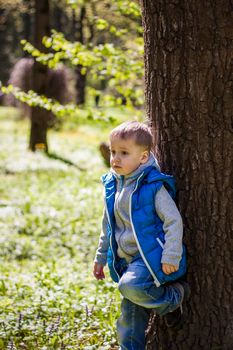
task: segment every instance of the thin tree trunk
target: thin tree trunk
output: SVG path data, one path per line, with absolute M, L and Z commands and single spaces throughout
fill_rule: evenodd
M 10 71 L 16 60 L 17 54 L 15 50 L 19 41 L 19 35 L 15 27 L 15 22 L 13 14 L 14 11 L 8 8 L 4 8 L 3 2 L 0 6 L 0 63 L 1 61 L 0 72 L 1 82 L 6 85 L 9 78 Z
M 36 107 L 31 109 L 31 124 L 30 141 L 29 148 L 34 152 L 37 148 L 41 148 L 48 152 L 47 134 L 49 118 L 49 113 L 43 109 Z M 34 44 L 36 48 L 43 52 L 45 49 L 42 43 L 42 39 L 45 35 L 49 35 L 49 0 L 35 0 L 35 31 L 34 36 L 35 40 Z M 40 94 L 45 94 L 46 90 L 47 82 L 47 66 L 41 64 L 36 61 L 35 60 L 33 68 L 33 90 Z
M 61 23 L 62 15 L 63 12 L 61 8 L 58 4 L 55 4 L 54 7 L 54 23 L 53 27 L 56 31 L 61 32 L 62 30 L 62 21 Z
M 1 62 L 0 71 L 1 81 L 2 81 L 4 85 L 7 81 L 10 67 L 8 62 L 9 60 L 8 55 L 9 57 L 9 45 L 6 34 L 7 32 L 6 26 L 7 18 L 6 10 L 2 8 L 0 8 L 0 16 L 1 20 L 0 25 L 0 52 Z
M 32 26 L 32 7 L 31 0 L 24 0 L 23 2 L 27 10 L 21 14 L 22 19 L 23 23 L 23 29 L 21 35 L 22 38 L 28 41 L 31 41 L 32 33 L 31 34 Z M 28 57 L 29 54 L 24 51 L 24 56 L 27 57 Z
M 76 104 L 79 105 L 83 105 L 85 102 L 86 78 L 86 72 L 84 75 L 82 72 L 82 68 L 84 68 L 80 65 L 78 65 L 75 69 L 76 82 L 75 86 L 76 88 Z
M 178 195 L 177 200 L 184 220 L 185 238 L 188 249 L 188 280 L 191 286 L 192 294 L 188 310 L 185 311 L 186 322 L 179 331 L 169 332 L 161 319 L 155 317 L 150 328 L 148 349 L 167 350 L 233 350 L 233 271 L 232 264 L 233 240 L 232 236 L 233 218 L 232 198 L 233 158 L 233 126 L 232 121 L 233 99 L 233 6 L 231 1 L 223 0 L 215 1 L 187 0 L 183 1 L 159 0 L 141 0 L 144 30 L 147 114 L 154 132 L 157 153 L 163 171 L 174 174 L 177 180 Z
M 75 68 L 76 82 L 75 86 L 76 88 L 76 101 L 77 105 L 80 105 L 85 103 L 85 99 L 86 79 L 86 74 L 82 74 L 82 70 L 83 66 L 79 65 Z M 86 10 L 85 5 L 81 6 L 79 18 L 77 21 L 75 10 L 73 12 L 73 25 L 74 37 L 76 41 L 78 41 L 83 44 L 84 42 L 84 21 L 86 14 Z

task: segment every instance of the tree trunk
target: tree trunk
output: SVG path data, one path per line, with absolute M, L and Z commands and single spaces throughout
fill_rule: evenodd
M 63 21 L 62 22 L 63 18 L 64 8 L 63 10 L 60 4 L 56 2 L 56 3 L 53 4 L 53 14 L 52 19 L 53 21 L 52 26 L 56 31 L 61 32 L 63 31 L 63 25 L 62 27 Z
M 31 0 L 24 0 L 23 3 L 27 10 L 21 14 L 23 25 L 21 35 L 22 38 L 28 41 L 31 41 L 32 37 L 31 28 L 32 30 L 32 5 Z M 28 57 L 30 55 L 24 51 L 24 57 Z
M 85 99 L 86 81 L 86 74 L 83 74 L 82 72 L 82 68 L 84 68 L 80 65 L 79 65 L 75 68 L 76 84 L 75 83 L 76 90 L 76 104 L 78 105 L 82 105 L 85 103 Z
M 76 84 L 75 83 L 76 91 L 76 101 L 77 105 L 80 105 L 85 103 L 85 99 L 86 79 L 86 74 L 82 74 L 82 70 L 83 66 L 79 65 L 75 68 Z M 82 5 L 80 11 L 79 19 L 77 21 L 75 10 L 73 10 L 73 19 L 72 17 L 73 22 L 73 26 L 74 38 L 75 40 L 80 42 L 80 43 L 84 44 L 84 21 L 86 14 L 86 9 L 84 5 Z
M 228 350 L 233 349 L 233 275 L 232 262 L 233 240 L 232 235 L 233 219 L 232 197 L 233 159 L 233 126 L 232 121 L 233 99 L 233 28 L 232 24 L 233 4 L 227 0 L 212 1 L 190 0 L 179 1 L 165 0 L 141 0 L 144 30 L 147 115 L 153 129 L 157 154 L 163 171 L 174 174 L 177 180 L 177 200 L 184 220 L 185 240 L 188 250 L 188 280 L 191 286 L 192 294 L 188 309 L 185 313 L 185 323 L 179 331 L 169 333 L 162 320 L 155 318 L 150 329 L 148 349 L 167 350 Z
M 6 10 L 2 8 L 0 8 L 0 19 L 1 17 L 0 26 L 0 47 L 1 59 L 0 72 L 1 80 L 3 84 L 6 84 L 9 74 L 9 70 L 10 68 L 8 63 L 9 59 L 9 51 L 10 51 L 8 47 L 9 45 L 7 38 L 7 17 Z
M 47 133 L 49 120 L 49 113 L 45 110 L 38 107 L 34 108 L 34 106 L 31 110 L 31 123 L 30 142 L 29 147 L 33 152 L 38 148 L 48 151 L 47 137 Z M 46 51 L 42 43 L 42 39 L 45 35 L 49 36 L 49 0 L 35 0 L 35 19 L 34 44 L 36 48 L 43 52 Z M 47 79 L 48 75 L 47 74 L 48 67 L 39 63 L 35 60 L 33 68 L 33 90 L 39 94 L 46 94 Z
M 16 60 L 19 54 L 19 50 L 16 49 L 18 43 L 20 39 L 15 23 L 15 18 L 13 14 L 13 10 L 11 11 L 8 7 L 4 8 L 4 3 L 0 4 L 0 60 L 1 64 L 0 69 L 0 79 L 4 86 L 6 84 L 9 78 L 10 71 Z

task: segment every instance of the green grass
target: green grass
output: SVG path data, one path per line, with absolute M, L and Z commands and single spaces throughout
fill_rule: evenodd
M 27 149 L 29 127 L 28 121 L 19 119 L 16 110 L 9 108 L 0 108 L 0 349 L 50 349 L 117 349 L 115 325 L 119 312 L 120 297 L 116 285 L 110 279 L 108 273 L 105 281 L 97 282 L 92 275 L 92 265 L 100 231 L 103 206 L 100 178 L 101 174 L 107 171 L 98 152 L 98 142 L 105 140 L 112 126 L 104 123 L 98 125 L 89 122 L 77 125 L 67 122 L 61 131 L 49 131 L 49 150 L 70 160 L 86 170 L 81 171 L 60 161 L 48 158 L 42 153 L 31 153 Z M 120 110 L 114 112 L 121 115 L 122 120 L 133 117 Z

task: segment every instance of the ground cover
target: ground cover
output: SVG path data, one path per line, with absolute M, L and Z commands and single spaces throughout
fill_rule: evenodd
M 119 314 L 120 297 L 115 284 L 111 282 L 108 273 L 106 281 L 96 282 L 92 275 L 92 263 L 99 236 L 103 206 L 102 199 L 102 187 L 99 176 L 107 170 L 98 152 L 97 146 L 99 142 L 107 139 L 107 135 L 111 126 L 106 123 L 96 124 L 89 122 L 76 125 L 67 123 L 61 131 L 51 131 L 49 135 L 50 150 L 72 161 L 84 170 L 80 170 L 63 162 L 48 158 L 41 152 L 32 153 L 27 151 L 28 133 L 28 121 L 19 119 L 16 109 L 0 107 L 0 349 L 36 349 L 40 350 L 55 349 L 116 349 L 115 321 Z M 125 115 L 118 110 L 116 114 Z

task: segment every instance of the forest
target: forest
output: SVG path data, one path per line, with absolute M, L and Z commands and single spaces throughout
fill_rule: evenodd
M 165 318 L 151 311 L 146 336 L 146 346 L 126 350 L 230 350 L 233 346 L 233 274 L 231 265 L 233 250 L 232 230 L 233 224 L 232 190 L 233 164 L 233 128 L 232 119 L 233 97 L 233 7 L 231 1 L 172 0 L 41 0 L 0 0 L 0 292 L 0 350 L 66 350 L 70 349 L 103 350 L 127 349 L 120 346 L 116 326 L 121 313 L 122 296 L 105 268 L 106 279 L 96 280 L 93 274 L 93 263 L 99 240 L 104 204 L 101 176 L 110 170 L 109 134 L 113 128 L 126 121 L 140 121 L 149 126 L 153 136 L 153 154 L 157 158 L 161 172 L 174 176 L 176 183 L 175 202 L 182 216 L 184 233 L 183 239 L 187 250 L 187 272 L 184 277 L 191 289 L 191 297 L 184 305 L 181 324 L 172 330 L 167 327 Z

